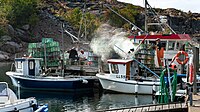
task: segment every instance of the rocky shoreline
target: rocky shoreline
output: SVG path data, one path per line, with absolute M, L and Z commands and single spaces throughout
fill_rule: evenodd
M 18 28 L 14 28 L 10 25 L 8 25 L 4 26 L 7 31 L 6 35 L 1 36 L 0 41 L 0 61 L 12 61 L 17 53 L 22 55 L 26 53 L 27 51 L 28 43 L 35 42 L 40 42 L 43 37 L 49 38 L 47 37 L 52 38 L 56 41 L 60 42 L 60 43 L 64 42 L 64 46 L 61 47 L 62 49 L 67 50 L 73 47 L 78 45 L 74 44 L 69 34 L 64 33 L 64 37 L 62 40 L 61 34 L 62 36 L 61 27 L 61 23 L 64 23 L 69 32 L 75 35 L 77 35 L 78 31 L 74 30 L 72 26 L 68 22 L 64 21 L 60 18 L 55 16 L 55 13 L 50 10 L 51 8 L 55 9 L 59 9 L 55 6 L 61 5 L 59 7 L 61 6 L 66 8 L 71 8 L 76 7 L 71 3 L 67 2 L 65 3 L 57 2 L 53 3 L 51 2 L 47 3 L 48 5 L 40 10 L 38 14 L 40 18 L 39 22 L 34 26 L 30 26 L 29 24 L 23 25 L 22 27 Z M 185 33 L 190 34 L 193 39 L 197 44 L 199 39 L 200 41 L 200 14 L 196 13 L 188 12 L 182 12 L 179 10 L 168 8 L 170 9 L 155 9 L 157 10 L 159 15 L 163 15 L 168 17 L 170 21 L 169 20 L 169 25 L 178 33 Z M 141 12 L 136 18 L 136 25 L 141 26 L 144 22 L 144 12 Z M 94 3 L 90 3 L 91 6 L 89 6 L 94 8 L 94 10 L 90 10 L 91 13 L 98 12 L 99 12 L 101 6 L 96 6 L 98 5 Z M 123 6 L 127 4 L 121 3 L 110 3 L 110 5 L 118 7 L 125 7 Z M 79 46 L 81 49 L 90 50 L 89 45 L 81 45 Z M 103 12 L 106 11 L 105 8 Z

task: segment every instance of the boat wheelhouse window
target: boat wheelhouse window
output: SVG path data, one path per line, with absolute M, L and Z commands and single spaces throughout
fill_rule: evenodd
M 21 69 L 22 67 L 22 61 L 18 61 L 16 62 L 17 64 L 17 69 Z
M 7 85 L 2 83 L 1 85 L 0 83 L 0 96 L 7 96 L 8 95 L 7 90 Z
M 168 44 L 168 50 L 174 50 L 175 46 L 175 41 L 169 41 Z
M 111 64 L 111 69 L 113 74 L 114 73 L 118 74 L 119 73 L 118 64 Z
M 162 48 L 163 46 L 165 51 L 166 49 L 166 43 L 168 42 L 164 41 L 161 41 Z
M 34 69 L 34 62 L 30 61 L 32 62 L 29 62 L 29 69 Z
M 176 45 L 176 50 L 179 50 L 180 48 L 180 43 L 178 41 Z
M 156 45 L 156 42 L 154 41 L 149 41 L 149 44 L 154 45 Z

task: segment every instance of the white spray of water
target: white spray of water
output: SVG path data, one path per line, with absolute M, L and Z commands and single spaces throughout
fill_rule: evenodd
M 128 52 L 133 48 L 135 49 L 137 45 L 134 45 L 133 42 L 129 41 L 131 40 L 129 39 L 125 36 L 129 34 L 125 32 L 120 28 L 116 28 L 109 26 L 111 25 L 106 24 L 102 24 L 98 29 L 95 36 L 97 36 L 91 41 L 90 46 L 91 48 L 95 54 L 101 57 L 102 61 L 106 61 L 109 57 L 111 52 L 114 51 L 118 54 L 123 58 L 125 58 L 126 57 Z

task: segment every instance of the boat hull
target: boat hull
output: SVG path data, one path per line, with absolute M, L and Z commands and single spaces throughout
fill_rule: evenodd
M 103 88 L 103 89 L 107 90 L 112 91 L 123 93 L 138 94 L 155 94 L 155 92 L 159 90 L 159 82 L 142 81 L 141 83 L 141 81 L 131 80 L 118 80 L 110 79 L 102 75 L 97 75 L 97 77 L 98 77 L 101 84 Z
M 26 99 L 21 99 L 14 102 L 10 104 L 0 105 L 0 112 L 15 112 L 13 111 L 20 112 L 34 112 L 34 107 L 38 106 L 37 105 L 37 101 L 33 98 L 28 98 Z
M 92 89 L 94 85 L 94 79 L 86 78 L 65 78 L 67 79 L 61 78 L 32 78 L 21 76 L 9 75 L 10 79 L 11 78 L 13 85 L 17 87 L 18 85 L 22 88 L 29 89 L 46 90 L 64 91 L 70 91 L 79 90 Z

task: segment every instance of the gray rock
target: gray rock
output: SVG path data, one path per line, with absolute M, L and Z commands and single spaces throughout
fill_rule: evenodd
M 15 36 L 15 32 L 14 28 L 10 25 L 7 26 L 8 34 L 8 35 L 12 36 L 10 37 Z
M 5 44 L 1 46 L 0 50 L 1 50 L 8 53 L 15 53 L 20 51 L 21 49 L 20 45 L 14 42 L 6 42 Z
M 23 26 L 22 25 L 22 29 L 28 31 L 30 27 L 30 25 L 28 24 Z
M 0 37 L 2 38 L 0 40 L 3 41 L 9 41 L 13 38 L 7 35 L 5 35 Z
M 0 52 L 0 61 L 5 61 L 10 60 L 10 59 L 9 55 L 11 54 L 1 51 Z

